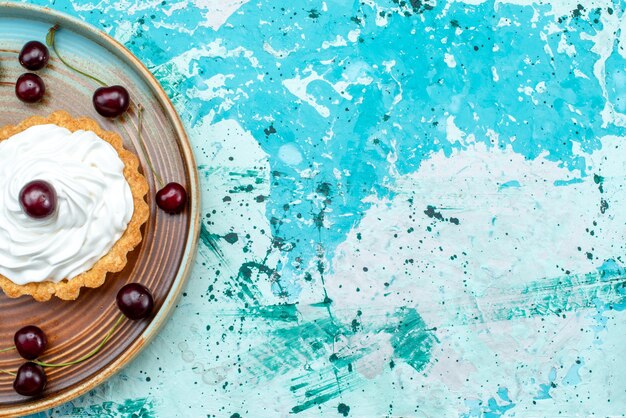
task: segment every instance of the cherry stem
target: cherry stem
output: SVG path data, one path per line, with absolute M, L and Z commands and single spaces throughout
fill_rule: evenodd
M 6 82 L 2 81 L 4 82 L 0 82 L 0 85 L 7 86 L 13 86 L 11 87 L 15 86 L 15 83 L 7 82 Z
M 68 362 L 64 363 L 47 363 L 37 360 L 33 360 L 34 363 L 39 365 L 43 367 L 63 367 L 73 365 L 84 361 L 92 357 L 99 352 L 102 348 L 110 339 L 115 331 L 124 319 L 124 315 L 120 315 L 116 322 L 113 326 L 108 332 L 98 346 L 93 350 L 82 357 L 73 361 Z
M 8 374 L 12 376 L 16 376 L 16 373 L 9 371 L 8 370 L 0 369 L 0 373 L 3 373 Z
M 7 53 L 19 53 L 19 51 L 10 49 L 4 49 L 0 48 L 0 52 Z
M 76 72 L 93 80 L 98 83 L 102 86 L 107 86 L 107 84 L 102 81 L 94 76 L 82 71 L 71 65 L 62 57 L 57 49 L 55 41 L 55 34 L 60 28 L 59 24 L 55 24 L 54 26 L 50 28 L 47 34 L 46 39 L 46 44 L 53 49 L 55 53 L 61 62 L 66 66 L 72 70 Z
M 138 103 L 137 108 L 138 120 L 137 137 L 141 148 L 145 158 L 155 178 L 159 184 L 162 189 L 164 186 L 164 182 L 162 178 L 158 175 L 150 159 L 144 142 L 142 136 L 143 121 L 143 117 L 142 117 L 144 109 L 142 105 Z
M 7 352 L 15 349 L 15 346 L 12 346 L 4 349 L 0 349 L 0 353 Z

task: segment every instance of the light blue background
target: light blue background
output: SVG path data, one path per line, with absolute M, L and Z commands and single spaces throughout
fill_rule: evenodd
M 399 181 L 416 174 L 433 155 L 454 156 L 473 148 L 556 165 L 566 174 L 561 187 L 594 179 L 588 156 L 603 148 L 602 137 L 622 135 L 624 64 L 617 31 L 623 16 L 622 3 L 531 2 L 381 0 L 353 1 L 216 0 L 114 1 L 32 1 L 78 17 L 119 39 L 157 76 L 181 115 L 196 151 L 204 194 L 202 238 L 195 269 L 177 310 L 158 338 L 132 364 L 100 388 L 44 416 L 286 416 L 291 414 L 341 416 L 556 416 L 623 414 L 626 404 L 625 388 L 608 389 L 611 376 L 590 372 L 594 359 L 620 362 L 623 354 L 596 345 L 580 346 L 567 342 L 542 350 L 522 349 L 536 360 L 519 359 L 511 373 L 501 376 L 502 365 L 473 363 L 474 371 L 458 371 L 469 382 L 454 384 L 435 371 L 451 357 L 443 347 L 454 347 L 463 359 L 481 355 L 466 335 L 452 338 L 424 320 L 423 301 L 407 297 L 401 303 L 383 302 L 394 291 L 395 268 L 417 284 L 424 273 L 411 258 L 393 258 L 395 239 L 414 216 L 470 229 L 467 221 L 416 205 L 407 211 L 393 212 L 394 203 L 410 201 Z M 576 318 L 598 317 L 583 329 L 610 337 L 612 321 L 618 321 L 622 293 L 611 286 L 573 302 L 560 279 L 551 294 L 530 285 L 523 294 L 546 296 L 530 308 L 503 308 L 493 321 L 511 321 L 511 334 L 521 341 L 535 325 L 514 321 L 538 317 L 557 322 L 566 312 Z M 564 272 L 565 276 L 599 271 L 603 281 L 621 276 L 622 246 L 607 257 L 593 258 L 593 249 L 585 247 L 580 256 L 591 263 L 588 270 Z M 496 326 L 487 321 L 473 334 L 485 336 L 485 351 L 497 357 L 496 339 L 488 336 Z M 392 208 L 381 229 L 368 229 L 380 207 Z M 337 286 L 338 271 L 352 271 L 352 279 Z M 350 265 L 350 254 L 363 254 L 366 265 Z M 524 178 L 513 178 L 501 188 L 519 188 Z M 452 326 L 466 326 L 460 307 Z M 460 264 L 470 282 L 479 276 Z M 362 299 L 373 283 L 382 289 Z M 416 252 L 422 242 L 417 236 L 411 243 Z

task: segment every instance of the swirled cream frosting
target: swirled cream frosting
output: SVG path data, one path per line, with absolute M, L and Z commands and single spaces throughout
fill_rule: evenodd
M 33 126 L 5 140 L 0 143 L 0 274 L 19 285 L 35 282 L 49 281 L 58 282 L 64 279 L 70 279 L 88 270 L 103 256 L 108 252 L 125 231 L 134 211 L 133 199 L 129 185 L 123 174 L 124 164 L 113 147 L 90 130 L 72 132 L 65 128 L 51 124 Z M 35 219 L 27 215 L 20 206 L 19 195 L 24 185 L 34 180 L 45 180 L 55 188 L 57 195 L 57 211 L 46 219 Z

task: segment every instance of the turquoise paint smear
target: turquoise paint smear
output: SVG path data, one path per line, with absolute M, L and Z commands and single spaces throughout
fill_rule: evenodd
M 262 318 L 269 321 L 298 322 L 298 312 L 295 304 L 284 304 L 282 305 L 269 305 L 254 307 L 239 311 L 239 315 L 246 317 L 253 317 Z
M 483 402 L 477 399 L 467 399 L 463 402 L 469 409 L 469 411 L 461 415 L 462 418 L 468 418 L 481 417 L 483 413 L 482 406 Z
M 545 278 L 519 288 L 511 287 L 497 296 L 481 302 L 486 309 L 479 311 L 474 306 L 456 305 L 457 312 L 450 324 L 434 324 L 438 326 L 467 324 L 496 321 L 506 321 L 543 316 L 563 316 L 570 312 L 600 307 L 608 309 L 619 309 L 626 306 L 626 277 L 623 273 L 623 269 L 619 268 L 578 275 L 569 275 L 553 278 Z M 447 303 L 453 304 L 454 300 Z
M 485 418 L 496 418 L 501 417 L 506 415 L 508 411 L 514 408 L 515 404 L 511 403 L 502 405 L 497 402 L 495 398 L 490 398 L 488 401 L 488 410 L 484 411 L 483 416 Z
M 570 367 L 565 376 L 562 380 L 562 384 L 568 386 L 575 386 L 581 383 L 580 369 L 584 366 L 584 361 L 581 359 L 579 359 Z
M 557 377 L 557 370 L 553 366 L 550 370 L 548 377 L 548 383 L 539 384 L 539 389 L 537 394 L 534 399 L 537 400 L 543 400 L 552 398 L 550 391 L 557 387 L 555 381 Z
M 432 330 L 428 328 L 416 310 L 403 308 L 401 318 L 398 325 L 388 330 L 392 335 L 390 342 L 394 350 L 394 355 L 418 371 L 422 371 L 429 363 L 433 345 L 438 341 Z
M 498 397 L 502 400 L 508 402 L 512 402 L 509 395 L 508 389 L 504 387 L 500 387 L 497 392 Z
M 206 249 L 224 265 L 228 265 L 227 261 L 224 257 L 224 255 L 220 247 L 219 242 L 220 236 L 212 233 L 208 229 L 208 228 L 204 222 L 201 222 L 200 228 L 199 241 L 200 247 Z
M 486 402 L 476 399 L 466 399 L 464 402 L 469 409 L 468 411 L 459 415 L 461 418 L 496 418 L 508 415 L 507 413 L 517 405 L 511 401 L 507 388 L 503 387 L 500 387 L 497 392 L 497 399 L 495 396 L 490 398 Z
M 593 328 L 593 329 L 597 336 L 601 331 L 606 331 L 607 327 L 608 318 L 604 313 L 614 311 L 618 312 L 626 310 L 626 297 L 616 297 L 610 300 L 600 297 L 592 298 L 591 304 L 595 308 L 596 312 L 593 317 L 597 324 Z M 626 269 L 614 260 L 606 260 L 598 270 L 605 275 L 616 277 L 626 277 Z M 617 290 L 621 296 L 626 294 L 626 290 L 622 287 Z M 601 340 L 598 338 L 595 343 L 600 344 Z
M 321 374 L 315 378 L 307 374 L 305 378 L 311 382 L 292 391 L 296 397 L 300 399 L 300 403 L 291 408 L 291 412 L 297 414 L 328 402 L 334 399 L 340 398 L 343 392 L 348 392 L 356 390 L 363 385 L 363 380 L 356 373 L 348 371 L 341 371 L 332 373 L 326 373 L 325 376 Z M 295 384 L 292 388 L 298 387 L 303 384 Z M 301 380 L 297 379 L 294 382 Z
M 509 188 L 517 188 L 521 187 L 519 181 L 515 180 L 511 180 L 499 186 L 498 191 L 503 190 Z
M 579 184 L 584 182 L 584 180 L 580 178 L 572 178 L 574 179 L 566 180 L 560 180 L 554 181 L 553 185 L 559 187 L 568 186 L 574 184 Z
M 300 403 L 292 408 L 293 413 L 301 412 L 341 396 L 343 392 L 349 392 L 363 385 L 363 380 L 355 366 L 359 359 L 377 349 L 375 346 L 351 347 L 348 353 L 343 350 L 336 351 L 335 344 L 339 338 L 348 340 L 364 333 L 383 333 L 389 335 L 395 360 L 404 362 L 419 372 L 424 371 L 430 362 L 434 345 L 438 342 L 434 330 L 427 327 L 415 309 L 401 308 L 380 323 L 340 324 L 330 316 L 316 320 L 301 322 L 290 325 L 299 315 L 293 305 L 280 305 L 263 309 L 253 308 L 239 313 L 247 320 L 262 320 L 272 321 L 273 327 L 268 342 L 252 348 L 249 353 L 249 361 L 242 361 L 249 373 L 265 380 L 271 380 L 308 364 L 325 360 L 326 365 L 319 370 L 306 373 L 292 380 L 291 391 L 301 399 Z
M 111 418 L 124 418 L 128 417 L 139 418 L 156 418 L 155 405 L 153 400 L 149 398 L 135 398 L 133 399 L 127 399 L 121 403 L 111 402 L 104 402 L 87 406 L 74 406 L 74 402 L 70 402 L 57 409 L 52 410 L 50 414 L 59 414 L 66 417 L 88 417 Z

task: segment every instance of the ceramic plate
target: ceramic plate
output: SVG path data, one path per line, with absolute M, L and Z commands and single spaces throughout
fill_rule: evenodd
M 156 302 L 155 313 L 151 319 L 134 322 L 126 321 L 100 353 L 87 361 L 70 367 L 47 369 L 48 385 L 43 396 L 37 399 L 23 397 L 13 392 L 11 375 L 0 374 L 0 416 L 32 413 L 61 404 L 91 389 L 104 381 L 132 359 L 154 337 L 173 309 L 191 266 L 197 240 L 199 220 L 199 188 L 192 151 L 178 116 L 165 93 L 150 73 L 129 51 L 105 34 L 81 22 L 47 9 L 0 2 L 0 125 L 15 124 L 32 115 L 47 115 L 56 110 L 64 110 L 76 117 L 86 116 L 98 121 L 104 129 L 119 132 L 127 147 L 140 157 L 142 166 L 151 188 L 148 198 L 152 216 L 143 229 L 144 238 L 140 246 L 130 255 L 126 268 L 118 274 L 110 274 L 102 287 L 95 289 L 83 289 L 79 298 L 71 303 L 57 300 L 39 304 L 29 297 L 12 299 L 0 294 L 0 348 L 12 345 L 13 333 L 22 326 L 32 324 L 39 326 L 48 334 L 49 348 L 41 359 L 50 362 L 71 361 L 92 350 L 112 326 L 119 314 L 114 299 L 119 288 L 129 282 L 140 282 L 152 289 Z M 29 40 L 45 41 L 47 30 L 55 24 L 61 24 L 55 40 L 65 59 L 110 84 L 119 84 L 128 88 L 133 104 L 140 103 L 145 107 L 143 134 L 156 170 L 167 180 L 185 184 L 190 195 L 190 203 L 186 211 L 179 215 L 169 215 L 157 209 L 153 199 L 157 188 L 137 143 L 137 115 L 135 105 L 122 119 L 108 120 L 99 116 L 91 105 L 92 93 L 98 86 L 95 82 L 71 71 L 52 53 L 48 68 L 38 72 L 45 82 L 47 90 L 44 102 L 33 105 L 24 104 L 16 98 L 13 83 L 25 70 L 19 65 L 17 51 Z M 23 361 L 15 351 L 0 353 L 0 368 L 15 371 Z

